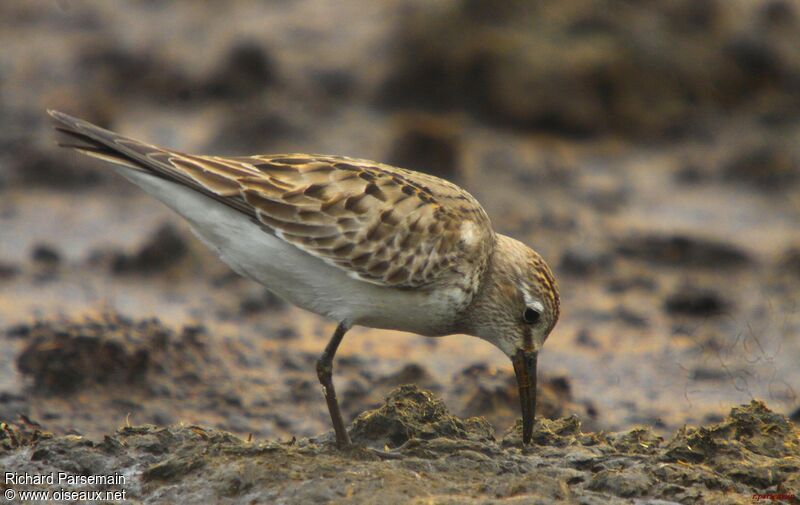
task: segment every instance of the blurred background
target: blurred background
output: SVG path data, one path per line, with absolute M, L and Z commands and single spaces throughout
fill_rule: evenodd
M 263 437 L 314 435 L 330 428 L 313 365 L 335 324 L 284 304 L 254 282 L 238 278 L 201 245 L 177 216 L 91 159 L 58 148 L 44 110 L 54 108 L 146 141 L 185 151 L 212 154 L 317 152 L 373 159 L 442 176 L 464 186 L 484 204 L 497 230 L 528 242 L 553 266 L 562 291 L 562 317 L 541 355 L 540 412 L 548 417 L 579 413 L 586 429 L 620 429 L 646 423 L 662 433 L 684 424 L 717 421 L 734 405 L 757 398 L 800 422 L 800 0 L 558 0 L 493 2 L 488 0 L 191 1 L 4 0 L 0 5 L 0 333 L 0 420 L 25 418 L 53 431 L 99 436 L 127 423 L 199 423 Z M 334 375 L 348 421 L 400 384 L 412 381 L 441 395 L 457 415 L 485 415 L 502 434 L 519 413 L 511 364 L 487 343 L 461 335 L 435 339 L 356 327 L 343 342 Z

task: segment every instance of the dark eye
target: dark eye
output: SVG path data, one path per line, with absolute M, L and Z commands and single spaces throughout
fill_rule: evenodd
M 523 318 L 526 323 L 530 324 L 534 324 L 538 322 L 542 314 L 537 310 L 528 306 L 523 313 Z

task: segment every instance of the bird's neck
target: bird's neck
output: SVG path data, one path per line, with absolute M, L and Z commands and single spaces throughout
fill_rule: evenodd
M 510 256 L 508 249 L 511 245 L 509 241 L 514 240 L 500 234 L 496 234 L 494 247 L 488 261 L 477 290 L 471 302 L 466 308 L 461 318 L 463 326 L 459 331 L 466 334 L 486 338 L 486 328 L 491 327 L 493 320 L 499 316 L 497 309 L 498 300 L 504 299 L 507 295 L 502 292 L 511 286 L 502 280 L 509 279 L 512 267 L 508 260 Z

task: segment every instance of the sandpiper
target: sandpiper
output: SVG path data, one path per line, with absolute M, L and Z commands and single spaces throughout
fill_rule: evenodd
M 292 154 L 225 157 L 186 154 L 128 138 L 57 111 L 47 111 L 56 120 L 56 129 L 71 138 L 72 143 L 59 144 L 114 164 L 114 170 L 177 212 L 189 222 L 195 234 L 235 271 L 258 282 L 295 305 L 339 322 L 316 366 L 339 447 L 350 444 L 332 381 L 332 361 L 345 333 L 354 325 L 411 332 L 432 337 L 457 333 L 477 336 L 495 345 L 511 358 L 518 383 L 523 423 L 523 444 L 528 444 L 532 436 L 536 399 L 536 372 L 538 353 L 559 318 L 559 294 L 552 272 L 538 253 L 516 240 L 493 231 L 488 215 L 476 199 L 459 186 L 437 177 L 370 161 L 330 155 Z

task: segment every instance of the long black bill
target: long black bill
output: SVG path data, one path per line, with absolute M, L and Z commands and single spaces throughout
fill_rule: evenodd
M 537 369 L 538 351 L 526 352 L 521 349 L 517 351 L 512 360 L 518 385 L 522 413 L 523 427 L 523 444 L 527 445 L 531 441 L 535 416 L 537 389 Z

